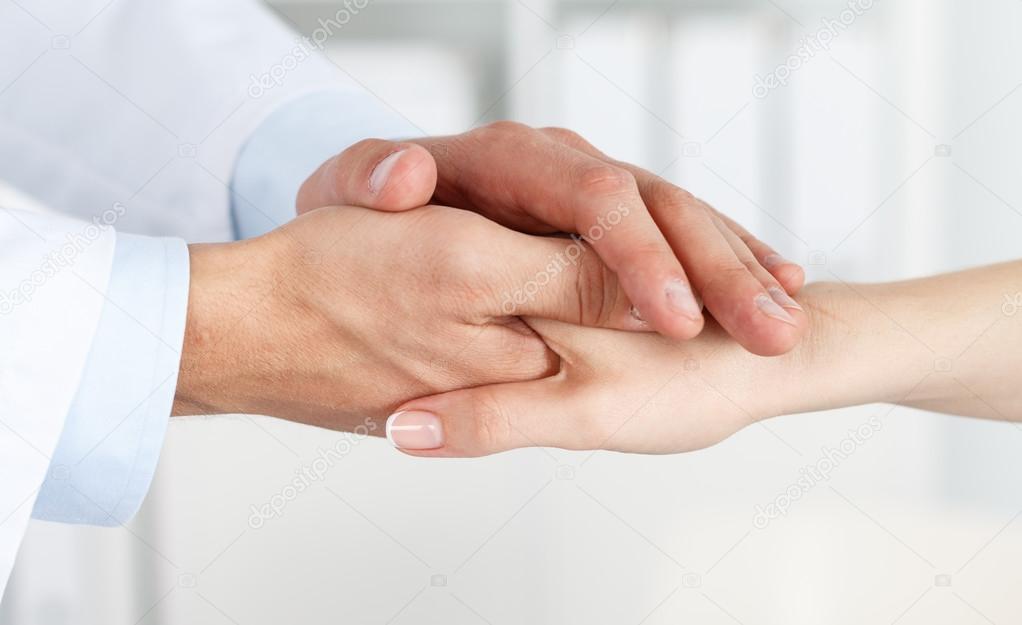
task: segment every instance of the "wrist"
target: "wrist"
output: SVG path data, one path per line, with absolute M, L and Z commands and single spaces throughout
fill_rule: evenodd
M 806 287 L 799 299 L 810 320 L 810 331 L 800 345 L 789 354 L 771 360 L 768 388 L 777 389 L 775 401 L 768 403 L 768 416 L 828 410 L 841 407 L 874 403 L 899 403 L 909 396 L 920 391 L 919 384 L 933 368 L 933 356 L 898 321 L 901 307 L 897 290 L 883 285 L 854 285 L 846 283 L 816 283 Z
M 258 413 L 260 395 L 247 393 L 246 381 L 254 377 L 261 356 L 266 353 L 271 332 L 267 331 L 266 314 L 273 309 L 274 268 L 282 265 L 279 252 L 266 236 L 256 239 L 234 243 L 189 245 L 191 274 L 188 308 L 178 381 L 172 414 L 176 416 L 202 414 Z

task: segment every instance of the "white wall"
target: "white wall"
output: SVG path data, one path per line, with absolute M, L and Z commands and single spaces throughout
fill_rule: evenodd
M 529 450 L 479 460 L 433 462 L 402 457 L 377 440 L 356 441 L 321 481 L 256 530 L 248 524 L 252 506 L 268 501 L 323 450 L 347 441 L 339 434 L 246 417 L 173 421 L 155 488 L 142 514 L 129 528 L 114 531 L 33 525 L 2 619 L 11 623 L 561 623 L 928 623 L 1012 623 L 1022 617 L 1016 570 L 1021 548 L 1022 431 L 1014 426 L 939 417 L 907 409 L 873 406 L 777 419 L 703 452 L 667 458 Z M 879 1 L 781 87 L 760 100 L 753 93 L 754 78 L 772 70 L 846 5 L 833 1 L 621 2 L 376 0 L 352 18 L 329 52 L 337 64 L 430 134 L 451 132 L 500 117 L 575 128 L 607 152 L 637 162 L 692 190 L 805 264 L 814 279 L 889 280 L 1018 257 L 1022 238 L 1022 187 L 1018 178 L 1022 140 L 1022 2 Z M 765 530 L 753 526 L 754 506 L 772 501 L 852 429 L 876 415 L 883 428 Z M 338 10 L 335 2 L 278 2 L 279 10 L 307 31 Z

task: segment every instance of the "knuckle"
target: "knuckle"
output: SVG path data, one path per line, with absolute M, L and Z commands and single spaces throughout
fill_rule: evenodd
M 510 411 L 500 399 L 493 390 L 483 388 L 476 391 L 473 396 L 472 415 L 473 415 L 472 436 L 479 448 L 484 451 L 490 451 L 502 449 L 509 443 L 514 428 Z
M 432 260 L 435 272 L 439 274 L 439 280 L 456 279 L 468 281 L 484 272 L 491 263 L 487 246 L 479 244 L 492 238 L 491 223 L 484 218 L 472 213 L 452 214 L 439 215 L 443 218 L 433 220 L 432 229 L 438 232 L 446 232 L 443 237 L 435 239 L 434 251 Z
M 749 275 L 749 269 L 743 264 L 736 261 L 725 263 L 713 268 L 711 277 L 707 280 L 703 282 L 701 290 L 704 297 L 726 292 L 734 289 L 735 285 L 746 279 Z
M 518 122 L 504 120 L 500 120 L 482 126 L 479 130 L 488 135 L 495 135 L 501 137 L 505 137 L 518 136 L 532 130 L 529 126 Z
M 541 129 L 542 131 L 557 140 L 570 146 L 579 146 L 587 143 L 577 132 L 561 127 L 549 127 Z
M 636 190 L 636 182 L 631 173 L 624 169 L 607 163 L 599 163 L 595 164 L 587 164 L 578 168 L 576 172 L 577 185 L 586 193 L 594 195 L 603 195 L 616 196 L 625 194 Z
M 485 265 L 486 257 L 484 250 L 480 246 L 464 236 L 458 236 L 451 239 L 441 248 L 437 252 L 437 257 L 436 269 L 440 272 L 442 280 L 453 280 L 467 284 L 475 282 Z
M 612 314 L 615 309 L 617 297 L 616 280 L 609 268 L 595 256 L 587 246 L 579 263 L 575 278 L 574 293 L 578 303 L 578 324 L 585 326 L 601 327 L 609 324 Z
M 754 256 L 750 255 L 741 259 L 741 262 L 747 273 L 760 285 L 764 288 L 771 287 L 781 288 L 780 284 L 760 263 Z
M 661 181 L 653 184 L 650 191 L 652 202 L 670 210 L 691 209 L 699 206 L 699 201 L 693 194 L 686 190 L 669 183 Z
M 381 148 L 385 146 L 389 146 L 390 142 L 385 141 L 378 139 L 371 138 L 361 140 L 349 147 L 345 152 L 346 153 L 356 157 L 373 154 Z
M 754 276 L 755 276 L 761 272 L 762 268 L 759 262 L 755 258 L 751 257 L 743 257 L 740 261 L 746 270 Z

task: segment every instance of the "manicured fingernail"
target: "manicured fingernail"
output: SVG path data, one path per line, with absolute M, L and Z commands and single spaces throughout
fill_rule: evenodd
M 762 264 L 765 269 L 769 270 L 775 267 L 786 264 L 792 264 L 792 263 L 780 255 L 775 253 L 773 253 L 763 257 Z
M 690 286 L 684 281 L 677 279 L 673 279 L 666 284 L 665 291 L 666 299 L 671 310 L 676 313 L 680 314 L 694 320 L 698 320 L 701 316 L 701 305 L 697 300 L 692 291 Z
M 391 444 L 400 449 L 409 450 L 428 450 L 437 449 L 444 446 L 444 435 L 441 421 L 436 415 L 423 411 L 402 411 L 394 414 L 389 417 L 386 424 L 386 435 Z
M 782 289 L 771 285 L 767 290 L 775 302 L 782 307 L 802 311 L 802 307 Z
M 377 164 L 372 173 L 369 180 L 369 191 L 375 194 L 380 192 L 386 184 L 394 167 L 406 150 L 401 150 L 391 154 Z
M 776 319 L 794 326 L 796 324 L 794 320 L 787 311 L 779 305 L 769 296 L 761 293 L 755 297 L 755 303 L 760 310 L 769 317 Z

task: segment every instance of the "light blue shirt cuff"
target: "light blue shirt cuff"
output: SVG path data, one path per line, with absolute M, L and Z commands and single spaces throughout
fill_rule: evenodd
M 149 489 L 162 446 L 175 393 L 186 319 L 189 282 L 189 258 L 186 244 L 181 240 L 140 236 L 118 233 L 107 297 L 77 395 L 68 414 L 63 431 L 33 511 L 34 519 L 108 526 L 125 523 L 136 513 Z
M 283 105 L 262 122 L 243 148 L 238 158 L 232 182 L 232 206 L 236 238 L 245 239 L 263 234 L 295 218 L 295 200 L 301 184 L 325 161 L 361 140 L 369 138 L 397 139 L 421 134 L 412 123 L 386 108 L 375 98 L 363 92 L 332 91 L 310 94 Z

